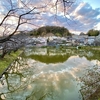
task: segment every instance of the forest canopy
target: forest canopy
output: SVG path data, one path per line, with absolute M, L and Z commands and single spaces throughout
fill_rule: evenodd
M 70 36 L 71 34 L 67 28 L 58 26 L 45 26 L 41 27 L 37 29 L 35 29 L 29 32 L 31 34 L 29 35 L 38 36 L 44 36 L 49 33 L 51 33 L 55 35 L 56 36 L 62 36 L 60 37 L 65 36 Z
M 98 36 L 99 35 L 99 31 L 97 30 L 92 29 L 88 31 L 87 34 L 89 36 Z

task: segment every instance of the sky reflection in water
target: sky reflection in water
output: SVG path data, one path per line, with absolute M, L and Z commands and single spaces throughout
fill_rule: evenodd
M 0 84 L 0 92 L 2 100 L 4 97 L 5 99 L 6 100 L 83 100 L 79 91 L 80 89 L 80 85 L 78 85 L 79 81 L 77 81 L 78 78 L 82 76 L 86 69 L 96 64 L 97 62 L 97 60 L 93 60 L 91 61 L 87 60 L 87 58 L 83 56 L 81 57 L 75 53 L 73 52 L 70 53 L 68 50 L 60 50 L 52 49 L 48 51 L 47 49 L 44 48 L 40 49 L 27 49 L 23 55 L 21 56 L 23 57 L 19 57 L 17 61 L 14 62 L 8 71 L 4 74 Z M 98 64 L 100 65 L 100 63 L 98 60 Z

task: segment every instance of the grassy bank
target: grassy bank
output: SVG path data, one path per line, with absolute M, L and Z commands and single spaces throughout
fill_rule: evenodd
M 11 54 L 9 56 L 8 54 L 2 59 L 0 59 L 0 76 L 8 66 L 19 56 L 22 52 L 23 51 L 19 50 L 16 52 L 11 52 Z

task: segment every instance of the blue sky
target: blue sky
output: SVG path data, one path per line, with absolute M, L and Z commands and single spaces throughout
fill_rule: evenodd
M 30 1 L 29 7 L 33 6 L 40 7 L 41 5 L 45 5 L 48 4 L 48 6 L 44 9 L 38 9 L 43 12 L 38 16 L 37 14 L 35 17 L 40 19 L 42 20 L 34 20 L 31 22 L 35 24 L 35 26 L 30 25 L 26 24 L 21 27 L 21 29 L 26 29 L 24 28 L 30 29 L 37 28 L 36 26 L 42 27 L 40 26 L 50 25 L 63 26 L 69 29 L 69 31 L 75 34 L 79 34 L 80 32 L 84 32 L 85 34 L 88 30 L 93 29 L 95 29 L 100 30 L 100 8 L 99 3 L 100 1 L 98 0 L 72 0 L 70 1 L 75 1 L 75 2 L 70 8 L 66 9 L 66 17 L 64 16 L 63 7 L 60 3 L 58 6 L 57 16 L 56 13 L 55 8 L 53 6 L 53 2 L 54 4 L 55 0 L 22 0 L 23 1 L 26 3 L 29 1 Z M 0 19 L 3 19 L 1 18 L 5 12 L 6 13 L 8 12 L 6 11 L 10 9 L 9 4 L 10 3 L 6 2 L 11 0 L 0 0 Z M 14 5 L 15 7 L 15 5 L 19 7 L 20 5 L 21 7 L 23 6 L 20 2 L 18 5 L 18 0 L 12 0 Z M 12 23 L 10 22 L 13 21 L 15 25 L 16 21 L 16 18 L 10 18 L 8 22 L 8 23 Z M 5 9 L 6 8 L 8 9 Z
M 83 1 L 88 3 L 95 9 L 96 8 L 100 8 L 100 0 L 83 0 Z

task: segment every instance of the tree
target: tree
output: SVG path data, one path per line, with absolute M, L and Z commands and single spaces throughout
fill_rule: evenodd
M 38 3 L 40 4 L 35 5 L 34 2 L 36 3 L 35 1 L 31 0 L 2 0 L 4 1 L 0 1 L 0 7 L 4 9 L 2 10 L 0 10 L 0 17 L 1 15 L 0 24 L 0 43 L 6 44 L 7 41 L 14 42 L 13 39 L 11 39 L 15 33 L 16 34 L 19 31 L 24 31 L 31 27 L 29 26 L 30 24 L 32 28 L 34 26 L 38 26 L 34 24 L 33 20 L 41 20 L 41 16 L 40 14 L 48 12 L 45 10 L 49 9 L 50 10 L 52 8 L 56 8 L 56 16 L 58 11 L 59 11 L 59 7 L 57 6 L 61 5 L 64 9 L 64 15 L 66 15 L 66 8 L 71 6 L 73 3 L 73 1 L 67 0 L 56 0 L 55 2 L 52 0 L 50 1 L 48 0 L 44 2 L 43 0 L 40 2 Z M 3 50 L 8 47 L 3 45 Z M 29 28 L 24 28 L 27 27 Z
M 99 31 L 98 30 L 94 30 L 92 29 L 88 31 L 87 34 L 89 36 L 98 36 L 99 35 Z
M 33 34 L 36 35 L 36 36 L 39 35 L 43 36 L 44 35 L 50 33 L 52 33 L 57 36 L 67 36 L 71 35 L 71 34 L 67 28 L 56 26 L 44 26 L 37 29 L 38 30 L 33 30 Z M 30 33 L 30 32 L 29 31 L 29 33 Z M 35 34 L 35 33 L 36 33 L 37 34 Z
M 17 31 L 19 31 L 20 26 L 23 24 L 25 24 L 25 23 L 34 25 L 35 24 L 30 22 L 35 19 L 35 20 L 39 18 L 35 18 L 37 17 L 37 13 L 38 15 L 44 11 L 44 7 L 45 8 L 50 4 L 48 3 L 49 1 L 45 4 L 41 2 L 41 5 L 40 5 L 36 7 L 31 3 L 33 3 L 32 0 L 18 0 L 18 2 L 15 0 L 16 1 L 12 0 L 3 0 L 0 4 L 4 10 L 3 9 L 2 15 L 1 13 L 2 19 L 0 21 L 0 29 L 3 29 L 2 33 L 0 35 L 1 35 L 4 37 L 0 39 L 0 43 L 2 43 L 9 40 Z M 58 4 L 60 4 L 61 3 L 64 8 L 64 14 L 66 13 L 65 10 L 66 12 L 66 8 L 70 7 L 74 2 L 74 0 L 56 0 L 53 4 L 54 7 L 56 7 L 56 11 L 60 10 L 58 8 Z M 13 19 L 17 21 L 16 22 L 12 21 L 13 22 L 9 22 Z M 6 6 L 8 5 L 9 7 Z M 51 2 L 53 2 L 52 0 Z M 6 5 L 3 5 L 4 4 Z M 10 34 L 7 34 L 8 33 Z
M 81 35 L 85 35 L 82 31 L 80 34 Z
M 1 15 L 2 17 L 0 21 L 0 29 L 2 30 L 0 34 L 1 38 L 0 39 L 0 43 L 2 43 L 3 49 L 2 49 L 3 51 L 1 57 L 5 57 L 3 56 L 8 52 L 8 48 L 9 46 L 7 45 L 9 41 L 15 43 L 16 45 L 16 43 L 15 39 L 12 39 L 13 35 L 19 31 L 21 31 L 21 27 L 23 24 L 27 26 L 27 25 L 31 24 L 34 25 L 34 23 L 31 23 L 32 20 L 37 19 L 39 19 L 35 17 L 40 14 L 39 8 L 40 9 L 42 9 L 46 6 L 42 6 L 36 7 L 31 4 L 31 2 L 25 2 L 28 0 L 20 1 L 22 0 L 18 0 L 18 2 L 15 0 L 16 1 L 12 0 L 2 0 L 4 1 L 0 2 L 0 4 L 3 8 L 4 10 Z M 13 44 L 12 47 L 14 47 Z

